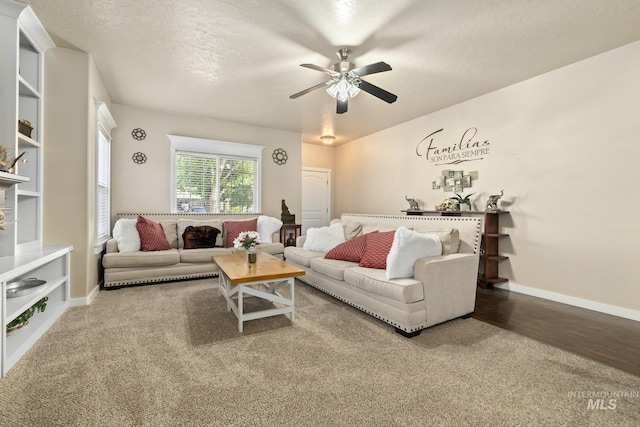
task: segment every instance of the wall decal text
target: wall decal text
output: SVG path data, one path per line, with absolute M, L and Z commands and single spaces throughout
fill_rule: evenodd
M 465 131 L 460 139 L 456 142 L 447 144 L 439 133 L 444 131 L 444 128 L 431 133 L 422 139 L 416 146 L 416 155 L 420 157 L 424 156 L 429 161 L 437 166 L 441 165 L 456 164 L 470 161 L 483 160 L 484 156 L 490 154 L 489 148 L 490 144 L 489 140 L 483 140 L 476 138 L 478 131 L 474 126 Z

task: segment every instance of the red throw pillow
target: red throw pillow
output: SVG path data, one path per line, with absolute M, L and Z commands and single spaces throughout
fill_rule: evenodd
M 172 248 L 167 240 L 162 226 L 158 223 L 138 215 L 136 226 L 140 239 L 142 251 L 156 251 L 167 250 Z
M 225 246 L 228 248 L 234 246 L 233 242 L 238 236 L 241 232 L 250 231 L 257 231 L 257 217 L 249 220 L 239 221 L 225 221 L 224 224 L 226 235 L 226 242 Z
M 374 233 L 369 233 L 370 235 L 367 239 L 365 252 L 359 264 L 362 267 L 366 267 L 380 269 L 386 269 L 386 259 L 394 240 L 395 230 L 391 231 L 383 232 L 372 234 Z
M 365 252 L 366 247 L 367 237 L 372 234 L 377 233 L 375 230 L 373 233 L 365 234 L 354 238 L 336 246 L 327 253 L 324 258 L 327 259 L 332 259 L 356 262 L 360 262 Z

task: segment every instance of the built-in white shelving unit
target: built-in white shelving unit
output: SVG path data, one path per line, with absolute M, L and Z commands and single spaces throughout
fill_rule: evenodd
M 0 0 L 0 145 L 5 148 L 7 166 L 0 166 L 5 171 L 0 171 L 0 210 L 4 216 L 0 229 L 0 278 L 1 292 L 0 317 L 2 321 L 2 329 L 0 333 L 0 371 L 3 376 L 67 308 L 69 297 L 69 270 L 71 246 L 43 247 L 43 151 L 46 147 L 43 128 L 44 86 L 44 52 L 55 45 L 31 8 L 26 4 L 11 0 Z M 46 284 L 34 294 L 15 298 L 7 298 L 6 289 L 7 284 L 27 278 L 46 279 Z M 48 299 L 45 312 L 35 314 L 24 328 L 7 335 L 5 326 L 46 295 Z M 19 132 L 18 120 L 28 120 L 33 127 L 29 136 Z M 8 166 L 23 153 L 23 157 L 9 171 Z

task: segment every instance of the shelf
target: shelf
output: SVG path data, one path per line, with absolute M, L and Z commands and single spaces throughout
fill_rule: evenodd
M 41 143 L 23 134 L 19 133 L 18 134 L 18 139 L 19 145 L 20 147 L 33 148 L 41 148 Z
M 38 192 L 25 190 L 17 190 L 17 192 L 16 192 L 18 196 L 27 197 L 40 197 L 42 193 Z
M 46 276 L 37 276 L 38 279 L 46 280 L 47 282 L 42 290 L 38 293 L 15 298 L 6 298 L 6 310 L 7 314 L 4 320 L 4 326 L 5 326 L 38 301 L 66 282 L 67 278 L 64 276 L 60 276 L 53 280 L 48 279 Z
M 28 82 L 21 76 L 18 77 L 19 83 L 19 95 L 27 97 L 41 99 L 41 94 Z
M 497 255 L 484 255 L 484 254 L 480 256 L 482 259 L 492 261 L 500 261 L 508 259 L 508 257 L 507 256 Z
M 30 177 L 27 177 L 6 172 L 0 171 L 0 186 L 10 186 L 21 183 L 30 181 Z

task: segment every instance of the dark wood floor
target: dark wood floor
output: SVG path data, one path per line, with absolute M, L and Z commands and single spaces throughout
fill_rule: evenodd
M 640 322 L 630 320 L 572 306 L 499 289 L 486 289 L 478 288 L 474 318 L 585 357 L 635 375 L 640 376 Z

